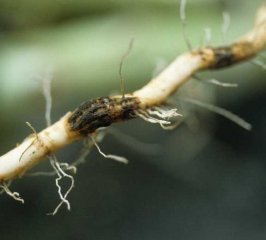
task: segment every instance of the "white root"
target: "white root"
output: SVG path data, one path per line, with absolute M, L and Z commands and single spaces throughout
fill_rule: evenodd
M 9 187 L 12 181 L 9 181 L 7 185 L 6 182 L 4 182 L 0 184 L 0 187 L 3 188 L 4 192 L 5 192 L 15 200 L 18 201 L 22 202 L 24 205 L 24 200 L 21 198 L 19 193 L 17 192 L 11 192 L 9 189 Z M 1 193 L 2 195 L 2 190 Z
M 164 126 L 166 125 L 160 124 L 160 126 L 165 130 L 172 130 L 179 126 L 182 122 L 184 120 L 182 118 L 178 118 L 178 120 L 176 122 L 169 126 Z
M 258 59 L 254 59 L 250 61 L 251 63 L 259 67 L 264 71 L 266 71 L 266 66 L 264 62 Z
M 179 100 L 196 105 L 202 107 L 218 114 L 223 116 L 228 119 L 237 124 L 243 128 L 247 130 L 251 130 L 253 126 L 241 118 L 234 114 L 224 109 L 217 106 L 212 105 L 207 103 L 204 103 L 194 99 L 190 99 L 181 97 L 175 97 Z
M 122 132 L 117 129 L 111 127 L 107 129 L 106 132 L 107 133 L 114 137 L 123 144 L 132 149 L 147 155 L 157 155 L 160 151 L 161 146 L 159 144 L 155 144 L 147 143 L 141 141 L 129 135 Z
M 238 87 L 238 84 L 232 83 L 224 83 L 219 81 L 215 79 L 209 79 L 202 81 L 208 83 L 209 83 L 222 87 L 234 88 Z
M 156 107 L 148 108 L 147 107 L 146 111 L 139 109 L 141 110 L 135 110 L 134 113 L 141 118 L 148 122 L 153 123 L 157 123 L 165 130 L 171 130 L 178 126 L 180 123 L 180 121 L 178 121 L 174 124 L 170 126 L 164 126 L 172 123 L 168 121 L 170 118 L 179 116 L 183 116 L 175 111 L 177 111 L 177 109 L 175 109 L 165 110 L 159 107 L 155 106 Z M 161 119 L 154 118 L 149 115 L 156 115 L 162 119 Z M 167 121 L 163 120 L 161 120 L 164 119 L 167 119 Z
M 38 147 L 40 146 L 41 142 L 40 138 L 39 138 L 38 134 L 32 125 L 28 122 L 25 123 L 31 128 L 31 130 L 34 132 L 35 138 L 31 143 L 22 153 L 19 159 L 20 162 L 23 156 L 33 144 L 37 141 L 38 141 Z
M 6 187 L 8 187 L 9 188 L 12 183 L 12 180 L 10 180 L 6 183 Z M 4 193 L 5 192 L 6 192 L 4 188 L 0 191 L 0 195 Z
M 219 87 L 232 88 L 238 87 L 238 84 L 232 83 L 227 83 L 221 82 L 215 79 L 209 79 L 205 80 L 200 78 L 199 76 L 195 75 L 193 75 L 193 78 L 201 82 L 206 83 L 207 83 L 219 86 Z
M 109 154 L 107 155 L 102 152 L 94 137 L 90 134 L 89 135 L 89 136 L 92 140 L 98 151 L 103 157 L 115 160 L 116 161 L 121 162 L 127 164 L 128 162 L 129 161 L 125 158 L 120 156 Z
M 137 110 L 133 112 L 135 113 L 135 114 L 146 121 L 151 123 L 166 124 L 171 124 L 171 122 L 167 121 L 154 118 L 148 115 L 148 113 L 142 110 Z
M 70 210 L 70 204 L 68 200 L 66 199 L 69 193 L 70 193 L 74 186 L 74 178 L 70 175 L 66 174 L 62 169 L 61 166 L 67 167 L 66 166 L 66 164 L 61 164 L 59 163 L 54 155 L 51 155 L 47 157 L 49 157 L 51 165 L 54 169 L 56 172 L 58 176 L 58 178 L 56 178 L 56 184 L 61 201 L 55 209 L 53 213 L 46 214 L 49 215 L 55 215 L 58 211 L 59 209 L 62 205 L 64 202 L 67 206 L 67 209 Z M 59 181 L 64 177 L 66 177 L 70 179 L 71 180 L 71 184 L 69 188 L 64 195 L 61 192 L 61 186 L 59 185 Z
M 45 98 L 45 104 L 46 102 L 45 111 L 45 117 L 47 125 L 48 126 L 52 125 L 51 124 L 51 114 L 52 104 L 51 87 L 51 82 L 53 78 L 53 72 L 52 70 L 48 70 L 44 79 L 43 80 L 43 94 Z
M 169 119 L 173 117 L 182 116 L 181 114 L 177 113 L 177 109 L 175 108 L 176 109 L 165 110 L 156 106 L 152 108 L 156 109 L 157 110 L 147 109 L 147 112 L 151 115 L 156 115 L 161 118 L 165 119 Z
M 228 28 L 229 28 L 231 20 L 230 13 L 227 11 L 225 11 L 222 13 L 223 17 L 222 31 L 223 37 L 223 43 L 226 44 L 227 44 L 227 39 L 228 41 L 227 36 Z
M 204 37 L 205 35 L 204 41 L 205 39 L 204 45 L 207 46 L 211 46 L 211 42 L 212 36 L 211 28 L 207 27 L 205 28 L 204 29 L 204 34 L 205 32 Z
M 88 155 L 90 154 L 93 147 L 94 146 L 91 141 L 87 141 L 87 139 L 85 139 L 84 142 L 84 147 L 82 148 L 80 153 L 78 157 L 75 161 L 70 164 L 70 167 L 76 167 L 81 164 L 84 163 L 85 163 L 86 160 L 85 160 Z
M 164 128 L 171 124 L 164 113 L 157 110 L 152 107 L 163 105 L 168 99 L 168 98 L 176 92 L 178 88 L 199 71 L 213 69 L 230 66 L 237 63 L 250 60 L 253 57 L 261 52 L 266 47 L 266 5 L 264 4 L 260 7 L 256 15 L 254 28 L 244 36 L 233 44 L 219 48 L 205 47 L 199 49 L 192 52 L 185 30 L 186 22 L 185 9 L 186 1 L 182 0 L 180 11 L 184 34 L 188 47 L 190 51 L 178 57 L 163 71 L 142 88 L 128 95 L 139 100 L 138 106 L 139 110 L 135 110 L 135 115 L 140 117 L 149 122 L 159 124 Z M 77 131 L 72 131 L 68 120 L 73 113 L 68 113 L 59 120 L 59 121 L 48 127 L 34 136 L 30 136 L 14 149 L 5 154 L 0 157 L 0 179 L 1 187 L 10 195 L 16 198 L 20 199 L 17 193 L 11 193 L 6 186 L 7 181 L 20 177 L 27 171 L 44 159 L 50 154 L 80 139 L 86 137 Z M 191 103 L 201 106 L 218 113 L 228 118 L 248 130 L 251 130 L 251 125 L 228 111 L 208 104 L 205 104 L 190 100 Z M 46 115 L 46 119 L 49 126 L 51 99 L 47 93 Z M 96 140 L 92 138 L 95 145 L 103 156 L 112 158 L 118 161 L 127 162 L 125 158 L 119 158 L 104 154 L 100 151 Z M 53 163 L 61 177 L 66 177 L 58 168 L 58 164 Z M 61 194 L 62 204 L 67 203 L 66 196 Z M 62 168 L 59 164 L 61 170 L 69 168 L 65 165 Z M 155 119 L 153 114 L 163 119 Z M 37 144 L 36 140 L 41 140 L 41 144 Z M 227 55 L 233 55 L 233 60 L 229 57 Z M 219 85 L 223 86 L 223 84 L 212 81 Z M 49 93 L 49 86 L 45 88 Z M 170 117 L 174 112 L 169 112 Z M 227 54 L 223 55 L 224 50 Z M 150 113 L 145 110 L 149 109 Z M 220 57 L 222 53 L 222 61 Z
M 192 47 L 187 34 L 186 29 L 186 15 L 185 11 L 186 5 L 186 0 L 181 0 L 180 7 L 180 16 L 182 24 L 182 28 L 183 36 L 185 40 L 187 46 L 190 52 L 191 50 L 192 52 Z
M 92 142 L 89 138 L 85 138 L 83 142 L 84 147 L 82 148 L 80 153 L 76 160 L 70 164 L 66 163 L 60 163 L 62 170 L 73 170 L 73 173 L 76 174 L 77 172 L 77 166 L 85 162 L 86 157 L 89 155 L 94 145 L 93 140 Z M 25 174 L 25 176 L 32 177 L 42 176 L 46 176 L 48 177 L 53 176 L 57 174 L 57 172 L 55 171 L 45 172 L 39 171 L 37 172 L 30 172 Z M 105 136 L 106 135 L 105 131 L 98 131 L 97 137 L 95 138 L 96 142 L 101 142 Z

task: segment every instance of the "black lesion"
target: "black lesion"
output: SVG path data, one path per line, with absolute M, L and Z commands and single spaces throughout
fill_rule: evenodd
M 73 113 L 69 118 L 68 121 L 70 123 L 70 127 L 72 131 L 77 131 L 81 134 L 88 134 L 93 132 L 97 129 L 101 127 L 106 127 L 116 122 L 128 120 L 133 118 L 134 114 L 134 110 L 138 109 L 139 102 L 137 98 L 133 97 L 128 97 L 123 99 L 117 98 L 102 97 L 97 99 L 82 103 Z
M 233 64 L 234 60 L 234 55 L 230 46 L 226 46 L 228 47 L 223 47 L 213 48 L 213 49 L 215 56 L 215 61 L 213 65 L 214 70 L 215 69 L 224 68 L 222 67 L 227 67 Z

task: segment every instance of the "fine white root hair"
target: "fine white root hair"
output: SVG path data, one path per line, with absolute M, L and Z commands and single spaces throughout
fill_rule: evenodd
M 236 115 L 222 108 L 213 105 L 208 103 L 204 103 L 194 99 L 190 99 L 181 97 L 175 97 L 179 100 L 196 105 L 200 107 L 202 107 L 218 114 L 221 115 L 235 123 L 243 128 L 247 130 L 251 130 L 252 129 L 252 125 L 247 122 L 243 119 Z
M 205 28 L 204 29 L 204 34 L 205 32 L 204 37 L 205 35 L 204 41 L 204 45 L 207 46 L 211 46 L 212 33 L 211 28 L 207 27 Z
M 134 38 L 131 38 L 130 43 L 128 47 L 127 51 L 122 57 L 119 67 L 120 84 L 120 88 L 122 96 L 122 99 L 126 98 L 125 97 L 124 81 L 123 78 L 122 73 L 122 69 L 123 63 L 125 59 L 130 53 L 132 49 L 134 41 Z
M 53 72 L 51 68 L 49 71 L 47 71 L 45 78 L 43 80 L 43 94 L 45 98 L 45 104 L 46 102 L 45 109 L 45 117 L 47 126 L 50 126 L 51 124 L 51 114 L 52 104 L 51 87 L 51 82 L 53 78 Z
M 148 108 L 147 111 L 150 115 L 155 115 L 159 117 L 164 119 L 168 119 L 168 120 L 173 117 L 182 116 L 181 114 L 177 113 L 177 109 L 176 108 L 168 110 L 165 110 L 159 107 L 156 106 L 151 109 L 152 108 Z M 154 109 L 156 110 L 153 110 Z
M 223 11 L 222 15 L 223 15 L 222 33 L 223 37 L 223 43 L 226 44 L 228 40 L 227 37 L 228 39 L 227 35 L 228 29 L 230 25 L 231 20 L 230 13 L 227 11 Z
M 64 163 L 60 163 L 61 168 L 65 171 L 72 170 L 75 175 L 77 172 L 77 166 L 85 162 L 86 157 L 89 155 L 94 145 L 93 140 L 92 142 L 90 138 L 85 138 L 83 142 L 83 147 L 81 150 L 81 151 L 75 161 L 70 164 Z M 55 171 L 46 172 L 42 172 L 42 171 L 26 173 L 25 176 L 33 177 L 40 176 L 45 176 L 49 177 L 52 176 L 57 175 L 57 171 L 53 170 Z M 97 131 L 98 133 L 95 139 L 97 143 L 98 142 L 101 142 L 107 133 L 104 131 Z
M 254 59 L 250 61 L 251 63 L 259 67 L 264 71 L 266 71 L 266 66 L 264 62 L 258 59 Z
M 9 183 L 4 182 L 3 181 L 0 185 L 0 187 L 4 189 L 0 192 L 1 195 L 4 192 L 13 198 L 14 200 L 22 202 L 24 205 L 24 200 L 21 198 L 19 193 L 17 192 L 11 192 L 9 188 L 10 184 L 11 186 L 12 181 L 11 180 L 7 182 Z
M 51 165 L 54 169 L 56 172 L 58 176 L 55 181 L 56 181 L 56 185 L 58 189 L 58 191 L 61 201 L 55 209 L 53 213 L 46 214 L 49 215 L 53 215 L 53 216 L 57 213 L 59 209 L 62 205 L 64 202 L 67 206 L 67 209 L 70 210 L 70 204 L 68 200 L 67 199 L 68 194 L 70 193 L 74 186 L 74 178 L 70 175 L 66 174 L 61 167 L 61 166 L 69 168 L 68 167 L 68 165 L 64 163 L 59 163 L 54 155 L 50 155 L 47 157 L 49 157 Z M 64 177 L 66 177 L 70 179 L 71 180 L 71 184 L 69 188 L 64 195 L 63 195 L 61 191 L 61 186 L 59 185 L 59 181 Z M 73 167 L 72 168 L 73 170 Z
M 54 170 L 55 171 L 51 173 L 53 174 L 57 174 L 58 178 L 56 178 L 56 184 L 61 201 L 55 209 L 53 213 L 47 215 L 55 215 L 58 211 L 64 202 L 67 206 L 67 209 L 70 210 L 70 204 L 68 200 L 67 199 L 68 194 L 70 193 L 74 186 L 74 181 L 75 183 L 73 176 L 72 176 L 68 174 L 63 170 L 71 171 L 70 170 L 75 174 L 76 174 L 77 170 L 75 166 L 70 165 L 67 163 L 59 163 L 56 158 L 55 155 L 51 154 L 47 156 L 50 160 L 50 163 Z M 53 77 L 53 73 L 52 70 L 48 71 L 47 70 L 46 76 L 43 80 L 43 93 L 45 100 L 46 105 L 45 106 L 45 117 L 47 126 L 48 128 L 51 124 L 51 115 L 52 103 L 51 86 L 51 82 Z M 64 177 L 68 178 L 72 181 L 70 186 L 64 195 L 63 195 L 61 191 L 61 186 L 59 185 L 59 181 Z M 35 173 L 35 176 L 38 176 L 38 173 Z M 50 174 L 48 173 L 48 175 L 52 175 Z M 47 172 L 46 175 L 47 177 Z
M 183 36 L 185 40 L 187 46 L 190 52 L 191 50 L 192 52 L 192 47 L 187 34 L 186 29 L 186 15 L 185 11 L 186 5 L 186 0 L 181 0 L 180 7 L 180 16 L 182 24 L 182 28 Z
M 261 58 L 262 58 L 265 62 L 266 58 L 262 53 L 260 53 L 256 55 Z
M 57 174 L 57 172 L 55 171 L 45 172 L 39 171 L 37 172 L 30 172 L 25 174 L 25 176 L 30 177 L 47 176 L 48 177 L 53 176 Z
M 82 149 L 80 153 L 78 158 L 73 162 L 71 163 L 70 167 L 76 167 L 81 164 L 86 162 L 85 161 L 86 157 L 90 154 L 92 149 L 95 145 L 91 138 L 85 138 L 83 142 L 84 147 Z M 101 142 L 103 140 L 107 133 L 106 133 L 105 129 L 98 129 L 97 134 L 98 135 L 94 138 L 97 143 Z
M 84 147 L 81 151 L 80 155 L 79 156 L 74 162 L 70 164 L 66 163 L 60 163 L 61 169 L 65 171 L 72 170 L 75 175 L 77 173 L 77 169 L 76 167 L 82 163 L 85 163 L 85 159 L 89 154 L 91 152 L 91 148 L 86 148 Z M 26 173 L 25 176 L 32 177 L 43 176 L 48 177 L 52 176 L 57 175 L 57 171 L 53 170 L 55 171 L 46 172 L 42 172 L 42 171 Z
M 103 157 L 115 160 L 116 161 L 121 162 L 127 164 L 128 162 L 129 161 L 125 158 L 120 156 L 109 154 L 106 155 L 106 154 L 102 152 L 94 137 L 93 138 L 92 134 L 88 134 L 88 135 L 92 140 L 98 151 Z
M 60 163 L 61 169 L 65 171 L 73 171 L 74 175 L 75 174 L 77 173 L 77 169 L 76 167 L 82 163 L 85 163 L 85 159 L 89 154 L 91 152 L 91 148 L 88 148 L 84 147 L 81 151 L 80 155 L 79 156 L 74 162 L 70 164 L 66 163 Z M 35 172 L 30 172 L 25 174 L 25 176 L 32 177 L 43 176 L 48 177 L 52 176 L 57 175 L 57 171 L 53 170 L 55 171 L 45 172 L 41 171 Z
M 154 106 L 156 107 L 148 108 L 145 111 L 140 109 L 134 111 L 135 114 L 146 121 L 152 123 L 156 123 L 160 124 L 161 127 L 166 130 L 174 129 L 175 127 L 179 125 L 180 122 L 178 121 L 174 124 L 170 126 L 164 126 L 172 123 L 169 121 L 168 120 L 173 117 L 182 116 L 182 115 L 176 112 L 178 110 L 176 109 L 165 110 L 160 107 Z M 149 115 L 155 115 L 161 118 L 163 119 L 158 119 L 151 116 Z M 167 121 L 165 120 L 166 118 L 167 120 Z
M 10 181 L 7 181 L 6 186 L 9 187 L 10 187 L 11 183 L 12 185 L 12 180 L 8 180 Z M 0 195 L 4 193 L 5 191 L 5 189 L 3 189 L 0 191 Z
M 25 123 L 31 128 L 31 130 L 34 132 L 35 138 L 28 147 L 24 150 L 20 156 L 19 160 L 20 162 L 23 156 L 27 151 L 35 142 L 36 141 L 38 141 L 38 148 L 41 144 L 41 139 L 40 139 L 38 134 L 34 127 L 28 122 Z
M 150 116 L 149 115 L 146 111 L 142 110 L 135 110 L 134 113 L 141 118 L 148 122 L 152 123 L 167 124 L 171 124 L 171 122 L 167 121 L 154 118 Z
M 204 82 L 216 85 L 222 87 L 226 87 L 233 88 L 238 87 L 238 84 L 234 83 L 224 83 L 219 81 L 215 79 L 209 79 L 202 81 Z
M 26 173 L 25 176 L 30 177 L 45 176 L 49 177 L 52 176 L 57 175 L 57 172 L 55 171 L 46 172 L 38 171 L 39 172 L 34 172 Z M 65 171 L 67 170 L 71 171 L 75 174 L 77 173 L 77 169 L 75 165 L 71 164 L 70 166 L 68 163 L 60 163 L 61 169 Z
M 157 155 L 160 151 L 161 146 L 159 144 L 155 144 L 147 143 L 141 141 L 127 134 L 126 134 L 115 128 L 110 127 L 106 130 L 106 134 L 107 133 L 114 137 L 119 141 L 128 147 L 132 149 L 147 155 Z
M 74 162 L 72 162 L 70 166 L 72 167 L 76 167 L 81 164 L 86 162 L 86 157 L 90 154 L 92 149 L 94 145 L 91 144 L 91 140 L 90 142 L 85 139 L 84 142 L 84 146 L 81 150 L 79 154 L 79 155 Z
M 153 78 L 159 75 L 167 66 L 169 64 L 164 58 L 158 57 L 155 62 L 155 65 L 151 75 L 152 77 Z
M 167 126 L 160 124 L 163 129 L 166 130 L 172 130 L 179 126 L 182 122 L 184 120 L 182 118 L 178 118 L 178 120 L 170 125 L 171 126 Z
M 212 78 L 213 79 L 208 79 L 206 80 L 202 79 L 198 76 L 197 75 L 193 75 L 193 78 L 201 82 L 215 85 L 220 86 L 218 87 L 233 88 L 238 87 L 238 84 L 232 83 L 224 83 Z

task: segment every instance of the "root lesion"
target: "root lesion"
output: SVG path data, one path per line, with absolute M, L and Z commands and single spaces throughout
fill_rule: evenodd
M 106 127 L 113 123 L 125 121 L 137 117 L 141 118 L 150 123 L 159 124 L 164 130 L 171 130 L 177 127 L 183 119 L 181 114 L 178 113 L 176 108 L 169 108 L 165 105 L 153 106 L 147 99 L 152 99 L 153 91 L 149 91 L 144 94 L 139 94 L 137 91 L 131 94 L 125 95 L 122 73 L 122 65 L 125 58 L 130 52 L 132 48 L 133 41 L 131 41 L 127 51 L 122 58 L 119 69 L 121 96 L 109 97 L 103 97 L 83 103 L 73 112 L 66 122 L 69 126 L 69 130 L 75 132 L 85 139 L 85 145 L 79 157 L 71 164 L 59 162 L 54 154 L 47 155 L 54 171 L 48 172 L 25 173 L 29 176 L 52 176 L 57 175 L 55 181 L 60 199 L 60 202 L 55 209 L 50 215 L 55 215 L 63 204 L 66 204 L 68 210 L 72 209 L 67 198 L 74 187 L 75 182 L 73 176 L 67 173 L 69 171 L 76 174 L 78 165 L 85 162 L 85 159 L 91 151 L 94 146 L 103 157 L 112 159 L 119 162 L 128 163 L 127 159 L 123 157 L 110 154 L 106 154 L 102 152 L 98 143 L 101 142 L 105 135 L 105 131 L 99 131 L 99 128 Z M 199 64 L 194 70 L 193 66 L 187 78 L 191 76 L 199 80 L 222 87 L 237 87 L 237 84 L 231 83 L 223 83 L 215 79 L 202 80 L 195 75 L 195 69 L 216 69 L 230 66 L 233 64 L 251 57 L 249 51 L 245 51 L 246 45 L 253 50 L 249 40 L 247 43 L 242 40 L 238 43 L 222 47 L 213 48 L 209 46 L 211 43 L 211 33 L 210 29 L 205 29 L 207 50 L 213 50 L 214 59 L 210 61 L 208 66 Z M 251 130 L 251 125 L 236 115 L 224 109 L 207 103 L 203 103 L 193 99 L 188 99 L 182 98 L 181 101 L 199 106 L 221 115 L 236 123 L 247 130 Z M 52 102 L 51 91 L 52 71 L 48 71 L 43 82 L 43 92 L 46 104 L 45 117 L 47 126 L 51 126 L 51 114 Z M 197 52 L 192 52 L 192 47 L 186 29 L 186 13 L 185 15 L 186 0 L 181 0 L 180 13 L 181 20 L 183 27 L 183 35 L 190 53 L 195 54 L 203 55 L 204 48 Z M 28 150 L 37 143 L 37 148 L 41 145 L 42 141 L 36 131 L 28 121 L 27 124 L 32 130 L 34 135 L 27 139 L 29 144 L 19 157 L 19 161 L 25 158 Z M 1 194 L 5 192 L 16 200 L 24 203 L 18 192 L 12 192 L 9 188 L 13 180 L 0 182 Z M 227 12 L 223 13 L 224 21 L 222 29 L 224 43 L 227 43 L 227 31 L 230 24 L 230 16 Z M 69 188 L 63 193 L 60 182 L 63 178 L 68 178 L 71 182 Z M 262 61 L 255 59 L 251 62 L 265 70 L 266 66 Z M 160 104 L 174 91 L 170 91 L 163 98 L 153 102 L 152 104 Z M 234 48 L 238 50 L 243 44 L 243 54 L 236 59 L 237 54 Z M 173 82 L 173 89 L 177 89 L 186 79 L 182 79 L 179 83 Z M 254 55 L 257 54 L 259 48 L 254 48 Z M 174 118 L 178 121 L 171 123 Z M 151 106 L 146 108 L 140 109 L 144 106 Z M 119 138 L 126 138 L 120 135 Z M 146 103 L 144 100 L 143 95 L 146 99 Z M 23 175 L 26 170 L 23 169 Z M 132 142 L 131 138 L 128 142 Z

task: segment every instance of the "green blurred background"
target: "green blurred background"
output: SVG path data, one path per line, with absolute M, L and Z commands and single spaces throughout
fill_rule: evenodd
M 202 73 L 201 78 L 214 78 L 239 85 L 238 89 L 225 89 L 192 80 L 180 89 L 179 94 L 221 106 L 239 115 L 253 125 L 253 130 L 248 132 L 220 116 L 187 104 L 176 102 L 180 112 L 186 116 L 186 122 L 174 131 L 164 131 L 159 126 L 136 120 L 112 126 L 116 129 L 143 142 L 140 147 L 124 138 L 118 139 L 109 134 L 101 145 L 103 151 L 127 157 L 131 162 L 126 166 L 101 157 L 94 148 L 85 165 L 79 165 L 75 186 L 69 197 L 73 209 L 69 213 L 64 205 L 55 217 L 45 216 L 60 203 L 53 177 L 24 178 L 13 183 L 10 190 L 18 191 L 25 200 L 24 206 L 4 194 L 0 198 L 0 239 L 8 239 L 153 239 L 265 239 L 266 231 L 265 204 L 266 200 L 265 155 L 266 128 L 265 123 L 265 73 L 262 69 L 247 62 L 229 69 Z M 182 32 L 179 14 L 179 0 L 144 0 L 140 1 L 118 0 L 38 0 L 0 0 L 0 106 L 1 110 L 0 125 L 0 154 L 4 154 L 32 132 L 24 122 L 28 121 L 39 131 L 45 127 L 45 102 L 42 94 L 41 81 L 48 70 L 53 69 L 52 93 L 53 99 L 52 120 L 55 121 L 68 111 L 73 110 L 82 102 L 96 97 L 119 93 L 118 66 L 133 36 L 135 40 L 132 51 L 124 63 L 123 70 L 126 91 L 131 92 L 146 84 L 154 74 L 164 67 L 180 54 L 187 51 Z M 211 46 L 223 45 L 221 27 L 223 22 L 222 11 L 228 11 L 232 19 L 228 32 L 229 41 L 235 40 L 251 29 L 255 13 L 262 1 L 234 0 L 188 0 L 186 12 L 187 18 L 187 32 L 194 48 L 204 44 L 204 28 L 211 28 L 212 35 Z M 83 143 L 79 142 L 57 153 L 59 161 L 69 163 L 75 160 L 82 148 Z M 50 171 L 51 167 L 45 161 L 36 169 Z M 61 182 L 65 188 L 70 183 L 66 180 Z M 258 58 L 263 60 L 263 53 Z

